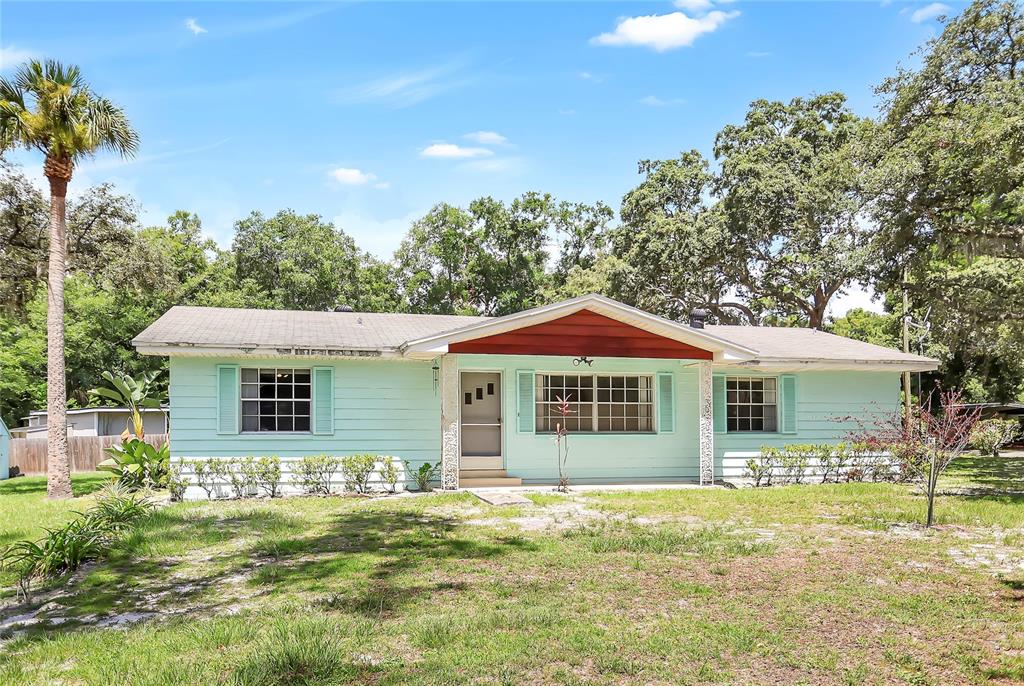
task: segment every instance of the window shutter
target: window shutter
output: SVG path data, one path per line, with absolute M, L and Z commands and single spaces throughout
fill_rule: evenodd
M 713 429 L 715 433 L 727 433 L 727 411 L 726 376 L 717 375 L 712 378 L 713 394 Z
M 782 433 L 792 434 L 797 432 L 797 416 L 796 379 L 795 375 L 782 375 L 780 378 L 781 400 L 780 429 Z
M 535 429 L 535 373 L 531 370 L 517 370 L 517 409 L 518 433 L 533 433 Z
M 217 365 L 217 434 L 239 434 L 240 401 L 239 396 L 240 389 L 239 374 L 239 367 L 235 365 Z
M 314 434 L 323 435 L 334 435 L 334 409 L 333 405 L 334 395 L 334 367 L 314 367 L 312 371 L 313 381 L 312 393 L 313 397 L 313 410 L 312 426 Z
M 659 373 L 657 376 L 658 388 L 658 429 L 659 433 L 669 433 L 674 432 L 675 415 L 674 402 L 674 375 L 671 373 Z

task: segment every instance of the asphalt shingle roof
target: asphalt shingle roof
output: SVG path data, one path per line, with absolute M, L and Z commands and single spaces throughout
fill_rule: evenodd
M 710 333 L 733 343 L 756 350 L 762 357 L 797 360 L 927 362 L 928 358 L 808 328 L 758 326 L 706 325 L 705 329 Z
M 252 346 L 327 349 L 394 349 L 409 340 L 441 333 L 489 319 L 485 317 L 445 315 L 267 310 L 175 306 L 134 339 L 134 345 L 177 345 L 247 347 Z
M 133 340 L 134 345 L 163 346 L 264 347 L 330 349 L 395 350 L 408 341 L 433 336 L 485 321 L 491 318 L 472 316 L 411 314 L 263 310 L 177 306 L 172 308 Z M 806 328 L 707 325 L 706 332 L 732 343 L 757 351 L 764 358 L 798 360 L 889 362 L 928 362 L 927 358 Z

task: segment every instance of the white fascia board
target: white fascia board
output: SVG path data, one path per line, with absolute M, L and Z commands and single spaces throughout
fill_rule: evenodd
M 933 371 L 938 368 L 938 362 L 931 360 L 912 361 L 900 360 L 838 360 L 816 359 L 763 358 L 756 360 L 737 362 L 721 365 L 723 367 L 730 367 L 737 370 L 755 370 L 774 373 L 804 371 L 873 371 L 896 372 L 924 372 Z
M 136 351 L 142 355 L 186 357 L 237 357 L 323 360 L 330 359 L 401 359 L 401 355 L 393 349 L 329 348 L 310 348 L 255 346 L 249 347 L 158 344 L 137 344 Z

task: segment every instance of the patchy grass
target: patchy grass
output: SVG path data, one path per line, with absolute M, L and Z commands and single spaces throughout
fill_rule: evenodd
M 876 483 L 750 491 L 684 490 L 532 496 L 532 505 L 494 509 L 465 494 L 436 494 L 411 498 L 317 498 L 177 504 L 163 509 L 118 547 L 109 560 L 84 570 L 67 586 L 36 601 L 49 604 L 34 624 L 8 627 L 0 653 L 0 684 L 221 684 L 263 686 L 283 684 L 713 684 L 1009 684 L 1024 679 L 1024 575 L 968 565 L 950 550 L 977 547 L 1024 557 L 1024 506 L 1013 500 L 1013 486 L 993 486 L 973 498 L 942 496 L 938 506 L 949 525 L 929 532 L 911 525 L 921 500 L 909 488 Z M 35 609 L 13 606 L 0 610 L 0 621 Z M 552 523 L 545 529 L 519 526 L 526 521 Z M 957 483 L 974 483 L 967 468 Z
M 45 529 L 59 526 L 70 520 L 74 512 L 87 508 L 92 502 L 90 495 L 100 489 L 111 480 L 111 474 L 99 472 L 74 474 L 72 481 L 75 498 L 63 500 L 49 500 L 46 496 L 46 476 L 19 477 L 0 481 L 0 550 L 4 549 L 13 542 L 26 539 L 35 540 L 44 535 Z M 5 589 L 14 582 L 14 575 L 0 569 L 0 599 L 8 594 Z

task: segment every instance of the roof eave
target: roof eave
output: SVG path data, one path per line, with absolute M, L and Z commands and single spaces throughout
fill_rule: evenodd
M 928 358 L 921 358 L 913 360 L 883 359 L 843 359 L 760 357 L 758 359 L 732 363 L 743 368 L 753 368 L 768 371 L 811 371 L 815 370 L 828 371 L 878 371 L 901 372 L 924 372 L 933 371 L 938 368 L 938 361 Z
M 393 348 L 327 347 L 274 346 L 260 345 L 231 345 L 227 346 L 168 342 L 134 342 L 137 352 L 142 355 L 186 357 L 230 357 L 322 359 L 357 358 L 371 359 L 382 358 L 400 358 L 401 354 Z

